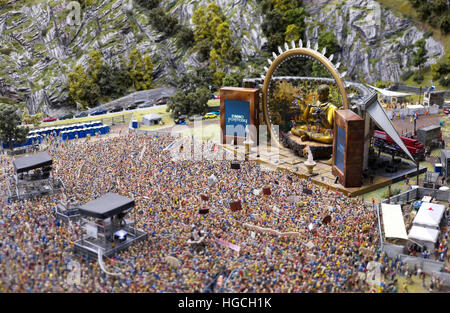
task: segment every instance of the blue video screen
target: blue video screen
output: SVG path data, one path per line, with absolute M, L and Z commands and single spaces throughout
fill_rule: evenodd
M 246 101 L 230 100 L 225 100 L 224 104 L 225 106 L 225 130 L 226 136 L 230 136 L 245 137 L 245 130 L 246 126 L 250 124 L 250 102 Z
M 345 130 L 338 126 L 337 127 L 337 132 L 336 145 L 336 149 L 335 154 L 336 152 L 335 160 L 335 164 L 340 171 L 344 173 L 344 167 L 345 147 L 345 136 L 346 138 Z

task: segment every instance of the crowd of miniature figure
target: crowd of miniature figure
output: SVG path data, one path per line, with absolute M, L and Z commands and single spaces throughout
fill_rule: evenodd
M 54 174 L 61 177 L 65 185 L 65 193 L 26 201 L 10 202 L 2 200 L 0 214 L 0 292 L 310 292 L 407 292 L 408 286 L 397 282 L 413 275 L 428 276 L 426 288 L 434 291 L 439 289 L 439 281 L 422 273 L 420 268 L 409 268 L 397 259 L 388 259 L 379 249 L 379 239 L 376 209 L 361 198 L 349 198 L 339 193 L 312 184 L 289 173 L 263 170 L 256 162 L 242 161 L 240 170 L 230 169 L 230 161 L 213 159 L 215 154 L 223 153 L 222 148 L 207 149 L 211 160 L 173 160 L 173 152 L 164 150 L 175 140 L 170 137 L 124 134 L 120 136 L 85 142 L 77 141 L 51 144 L 48 151 L 54 159 Z M 80 224 L 63 224 L 56 220 L 53 208 L 62 197 L 72 197 L 83 204 L 111 190 L 135 200 L 139 227 L 148 233 L 148 240 L 139 243 L 105 260 L 105 267 L 119 276 L 107 275 L 101 270 L 96 258 L 76 257 L 72 251 Z M 204 248 L 197 250 L 188 244 L 193 225 L 207 233 Z M 369 284 L 366 278 L 367 267 L 370 261 L 381 262 L 381 279 L 378 285 Z M 11 160 L 2 155 L 0 187 L 5 187 L 9 175 L 13 172 Z M 76 285 L 68 279 L 70 272 L 68 264 L 76 259 L 81 265 L 80 282 Z M 282 232 L 297 232 L 296 236 L 278 236 L 270 232 L 259 232 L 257 227 Z M 229 201 L 241 199 L 243 210 L 236 212 L 230 212 Z M 217 239 L 240 246 L 239 252 L 217 243 Z M 270 196 L 254 191 L 268 186 L 272 189 Z M 167 255 L 178 259 L 179 267 L 167 262 Z M 207 179 L 213 174 L 218 178 L 216 184 L 210 184 Z M 199 215 L 199 209 L 205 207 L 209 209 L 209 214 Z M 301 193 L 302 188 L 312 189 L 312 194 Z M 209 195 L 209 201 L 201 200 L 202 193 Z M 331 216 L 330 223 L 322 223 L 325 216 Z M 291 201 L 291 195 L 297 195 L 296 201 Z M 443 258 L 448 262 L 447 250 Z

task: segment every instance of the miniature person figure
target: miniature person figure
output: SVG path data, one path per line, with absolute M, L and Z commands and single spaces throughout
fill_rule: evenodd
M 329 130 L 333 128 L 335 112 L 338 108 L 329 101 L 330 86 L 324 84 L 318 87 L 317 91 L 319 100 L 314 104 L 308 104 L 307 108 L 304 111 L 302 119 L 307 124 L 291 128 L 291 133 L 297 136 L 301 137 L 302 141 L 311 140 L 324 143 L 333 143 L 333 137 L 330 133 Z M 316 131 L 310 131 L 316 129 Z

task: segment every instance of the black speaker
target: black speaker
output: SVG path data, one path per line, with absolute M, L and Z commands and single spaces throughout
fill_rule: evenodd
M 232 161 L 231 164 L 231 169 L 236 169 L 236 170 L 240 169 L 240 163 L 235 161 Z

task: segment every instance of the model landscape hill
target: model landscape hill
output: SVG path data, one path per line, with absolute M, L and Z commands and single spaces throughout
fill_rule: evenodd
M 41 2 L 24 0 L 15 2 L 11 0 L 0 12 L 0 95 L 26 103 L 31 114 L 41 110 L 45 113 L 48 107 L 56 107 L 66 105 L 68 94 L 67 75 L 79 64 L 87 66 L 89 52 L 99 50 L 106 63 L 115 64 L 127 57 L 132 49 L 137 49 L 144 55 L 150 55 L 154 65 L 153 76 L 158 85 L 171 84 L 182 72 L 203 66 L 197 52 L 192 48 L 179 48 L 176 37 L 159 31 L 149 22 L 148 11 L 136 4 L 128 13 L 120 0 L 96 1 L 97 5 L 82 8 L 81 26 L 67 26 L 66 1 L 56 0 Z M 381 23 L 374 23 L 370 13 L 375 10 L 377 2 L 369 0 L 348 0 L 344 2 L 324 0 L 305 0 L 303 4 L 307 13 L 305 37 L 315 44 L 321 31 L 332 31 L 339 42 L 339 51 L 336 55 L 336 62 L 341 61 L 349 79 L 363 79 L 370 84 L 378 80 L 389 81 L 398 81 L 402 73 L 414 68 L 410 66 L 415 42 L 423 38 L 424 33 L 410 21 L 399 17 L 389 10 L 381 9 Z M 228 67 L 227 72 L 238 71 L 244 76 L 257 72 L 263 73 L 261 62 L 254 62 L 263 58 L 263 46 L 267 41 L 261 27 L 264 20 L 260 0 L 221 0 L 216 2 L 229 23 L 234 45 L 241 50 L 242 61 L 239 67 Z M 192 17 L 196 9 L 203 5 L 208 5 L 211 1 L 178 0 L 174 1 L 161 1 L 160 7 L 168 14 L 176 18 L 181 25 L 193 28 Z M 426 42 L 428 60 L 426 65 L 436 62 L 444 55 L 444 47 L 431 37 L 427 37 Z

